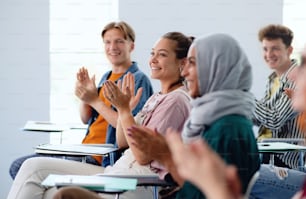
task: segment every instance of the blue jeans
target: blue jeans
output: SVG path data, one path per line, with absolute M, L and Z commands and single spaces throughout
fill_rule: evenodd
M 297 192 L 301 189 L 306 178 L 306 173 L 297 170 L 278 167 L 273 166 L 266 164 L 261 164 L 259 177 L 255 183 L 253 187 L 250 195 L 250 199 L 290 199 Z
M 24 156 L 17 159 L 12 162 L 9 172 L 12 179 L 15 179 L 15 177 L 24 161 L 25 161 L 30 158 L 35 157 L 42 157 L 59 158 L 64 159 L 77 161 L 81 162 L 82 161 L 82 157 L 76 156 L 65 156 L 61 155 L 45 154 L 31 154 L 33 155 Z M 91 156 L 86 156 L 86 163 L 97 165 L 101 165 Z

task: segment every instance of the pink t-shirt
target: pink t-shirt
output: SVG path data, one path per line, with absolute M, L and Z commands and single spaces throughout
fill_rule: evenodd
M 148 127 L 154 129 L 156 128 L 159 132 L 163 134 L 166 132 L 167 128 L 171 127 L 180 132 L 183 128 L 185 120 L 188 118 L 191 107 L 190 102 L 190 98 L 185 88 L 183 87 L 180 88 L 167 94 L 163 94 L 157 93 L 153 94 L 147 101 L 142 110 L 137 114 L 135 119 L 137 123 Z
M 173 128 L 179 132 L 181 132 L 183 128 L 185 120 L 188 118 L 191 107 L 190 102 L 190 98 L 185 88 L 181 87 L 181 88 L 167 94 L 161 94 L 157 93 L 150 97 L 147 102 L 144 106 L 142 110 L 137 115 L 135 119 L 138 123 L 148 127 L 152 129 L 157 129 L 158 132 L 164 134 L 169 127 Z M 158 173 L 161 179 L 163 179 L 167 172 L 163 166 L 156 161 L 152 161 L 150 164 L 150 167 L 153 171 Z

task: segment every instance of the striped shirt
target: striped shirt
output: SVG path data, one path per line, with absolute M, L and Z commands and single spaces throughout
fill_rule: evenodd
M 296 61 L 292 60 L 291 65 L 287 72 L 283 74 L 280 78 L 280 85 L 278 89 L 271 96 L 272 85 L 273 87 L 273 81 L 277 76 L 274 71 L 270 76 L 267 85 L 264 98 L 260 100 L 256 100 L 256 108 L 253 120 L 255 125 L 259 126 L 259 133 L 264 128 L 269 128 L 272 132 L 272 138 L 304 138 L 302 131 L 298 127 L 297 123 L 298 119 L 298 113 L 294 111 L 291 104 L 291 100 L 284 92 L 285 88 L 294 89 L 295 85 L 294 82 L 288 80 L 287 76 L 292 69 L 297 66 Z M 291 168 L 297 169 L 299 165 L 299 152 L 287 152 L 277 156 L 278 158 Z

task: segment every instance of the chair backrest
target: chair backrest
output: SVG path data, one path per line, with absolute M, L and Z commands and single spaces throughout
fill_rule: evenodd
M 253 187 L 259 176 L 260 175 L 259 170 L 255 172 L 252 177 L 249 183 L 245 194 L 243 198 L 245 199 L 249 199 L 250 194 Z

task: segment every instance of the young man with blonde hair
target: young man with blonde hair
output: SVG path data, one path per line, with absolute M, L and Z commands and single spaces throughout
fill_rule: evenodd
M 97 87 L 95 84 L 95 78 L 94 76 L 90 78 L 87 69 L 84 67 L 80 68 L 77 74 L 77 79 L 75 89 L 75 94 L 81 100 L 80 109 L 80 114 L 82 122 L 89 125 L 86 135 L 81 143 L 86 144 L 98 144 L 107 143 L 116 144 L 115 136 L 117 119 L 118 115 L 115 109 L 107 99 L 103 96 L 103 84 L 107 79 L 116 82 L 123 78 L 124 74 L 131 73 L 135 76 L 135 90 L 142 88 L 142 94 L 138 104 L 133 111 L 133 115 L 137 114 L 149 97 L 153 94 L 153 90 L 149 78 L 138 68 L 137 63 L 131 60 L 131 54 L 135 46 L 135 33 L 129 24 L 123 21 L 118 22 L 111 22 L 104 27 L 101 34 L 104 45 L 105 55 L 112 65 L 112 69 L 103 75 Z M 12 164 L 10 168 L 10 176 L 14 179 L 24 161 L 29 158 L 41 156 L 59 158 L 63 158 L 63 156 L 55 155 L 49 155 L 33 154 L 16 159 Z M 108 166 L 109 162 L 109 158 L 104 158 L 102 163 L 102 158 L 97 156 L 86 156 L 86 162 L 91 164 Z M 81 158 L 75 157 L 66 157 L 66 159 L 72 160 L 81 161 Z M 117 154 L 115 158 L 116 160 L 119 155 Z

